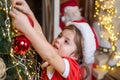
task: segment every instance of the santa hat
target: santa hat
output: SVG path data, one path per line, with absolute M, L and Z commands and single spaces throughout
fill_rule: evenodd
M 94 34 L 88 23 L 84 22 L 80 23 L 76 22 L 70 22 L 66 25 L 75 25 L 80 31 L 83 37 L 83 57 L 84 61 L 86 64 L 90 64 L 94 63 L 94 54 L 96 50 L 96 41 L 94 35 Z
M 77 2 L 75 1 L 77 0 L 69 0 L 61 4 L 60 5 L 60 11 L 62 17 L 64 14 L 64 9 L 69 6 L 78 6 Z
M 65 2 L 60 4 L 60 17 L 61 15 L 60 21 L 60 25 L 61 29 L 64 29 L 65 24 L 63 22 L 64 17 L 63 19 L 63 17 L 65 13 L 66 9 L 68 9 L 68 7 L 72 9 L 75 8 L 75 9 L 79 9 L 78 5 L 76 1 L 77 0 L 69 0 Z

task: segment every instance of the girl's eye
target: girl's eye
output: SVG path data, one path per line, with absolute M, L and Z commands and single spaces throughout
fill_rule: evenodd
M 64 43 L 69 44 L 69 41 L 67 40 L 64 41 L 66 42 Z
M 57 38 L 61 38 L 62 36 L 60 33 Z

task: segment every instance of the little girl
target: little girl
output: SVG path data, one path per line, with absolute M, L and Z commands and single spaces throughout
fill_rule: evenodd
M 80 70 L 79 62 L 81 62 L 83 58 L 83 54 L 82 52 L 84 49 L 85 51 L 83 44 L 85 45 L 87 45 L 86 43 L 84 44 L 84 40 L 87 40 L 88 36 L 89 35 L 84 35 L 87 36 L 86 39 L 83 35 L 86 31 L 89 33 L 91 41 L 88 45 L 88 48 L 89 47 L 93 47 L 95 44 L 93 39 L 94 37 L 94 35 L 91 30 L 87 23 L 79 23 L 79 26 L 77 26 L 77 24 L 73 22 L 68 26 L 59 34 L 57 38 L 53 40 L 52 45 L 47 41 L 42 31 L 41 27 L 37 21 L 33 13 L 30 9 L 25 0 L 14 0 L 12 3 L 13 7 L 11 11 L 10 12 L 10 16 L 11 14 L 13 26 L 24 34 L 30 41 L 32 45 L 38 53 L 42 58 L 42 59 L 46 61 L 42 67 L 43 67 L 42 75 L 41 76 L 43 80 L 81 80 L 82 78 L 80 75 Z M 32 19 L 34 23 L 34 27 L 33 28 L 30 24 L 27 16 L 28 16 Z M 90 46 L 89 44 L 94 44 Z M 82 49 L 83 47 L 83 50 Z

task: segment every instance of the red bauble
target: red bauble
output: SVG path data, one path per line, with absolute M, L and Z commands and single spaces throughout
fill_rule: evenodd
M 30 46 L 30 42 L 24 35 L 21 35 L 19 36 L 14 37 L 13 41 L 14 39 L 13 49 L 16 54 L 25 54 L 28 50 Z

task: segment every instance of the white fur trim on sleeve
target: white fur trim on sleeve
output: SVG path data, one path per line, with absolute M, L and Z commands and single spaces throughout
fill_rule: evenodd
M 63 59 L 65 64 L 65 70 L 63 74 L 61 75 L 65 78 L 67 78 L 69 74 L 70 68 L 69 61 L 67 59 Z
M 89 25 L 90 24 L 83 22 L 85 23 L 81 22 L 83 23 L 73 22 L 69 22 L 68 25 L 71 25 L 69 24 L 74 25 L 80 30 L 80 31 L 82 35 L 84 40 L 83 41 L 83 54 L 84 62 L 88 64 L 94 63 L 94 55 L 96 48 L 96 44 L 94 34 Z

